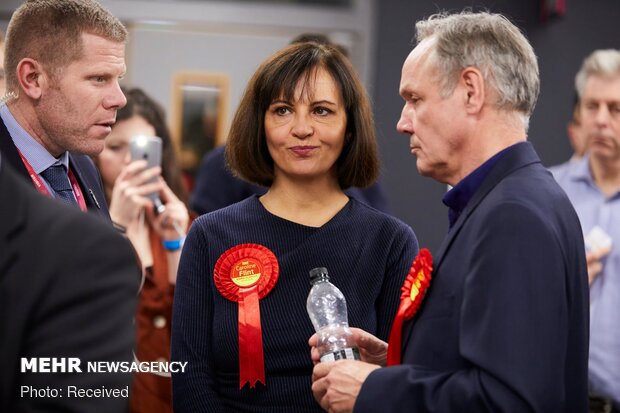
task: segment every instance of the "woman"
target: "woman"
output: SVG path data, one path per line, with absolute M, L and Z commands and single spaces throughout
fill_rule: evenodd
M 185 374 L 172 374 L 175 412 L 213 411 L 300 412 L 322 411 L 310 392 L 312 364 L 307 347 L 313 328 L 306 311 L 306 299 L 310 288 L 308 271 L 316 267 L 328 267 L 332 282 L 344 293 L 347 300 L 350 326 L 368 328 L 386 341 L 398 305 L 400 289 L 418 249 L 416 238 L 408 226 L 345 195 L 343 189 L 352 186 L 366 187 L 375 180 L 379 170 L 376 143 L 369 100 L 349 61 L 333 47 L 314 43 L 293 44 L 278 52 L 263 63 L 250 81 L 233 122 L 227 143 L 227 160 L 232 169 L 243 179 L 269 188 L 265 195 L 252 197 L 228 207 L 203 216 L 196 221 L 189 233 L 180 266 L 173 313 L 172 359 L 188 362 Z
M 172 144 L 165 123 L 164 113 L 160 106 L 139 89 L 124 91 L 128 104 L 117 112 L 117 120 L 105 142 L 105 148 L 96 160 L 101 173 L 112 220 L 118 228 L 124 230 L 139 256 L 145 276 L 140 296 L 136 319 L 137 327 L 137 344 L 136 357 L 141 361 L 168 361 L 170 352 L 170 323 L 174 288 L 184 234 L 189 222 L 188 210 L 182 200 L 188 199 L 175 161 Z M 131 412 L 171 412 L 171 378 L 150 373 L 135 373 L 130 402 Z M 146 169 L 146 160 L 131 161 L 129 143 L 134 136 L 158 136 L 163 140 L 162 167 Z M 147 194 L 157 191 L 166 210 L 156 215 L 153 203 Z M 151 184 L 150 179 L 161 174 L 163 178 Z

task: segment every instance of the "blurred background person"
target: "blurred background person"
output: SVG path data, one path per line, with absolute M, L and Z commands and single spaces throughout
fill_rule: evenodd
M 189 221 L 188 210 L 184 202 L 187 197 L 175 159 L 172 143 L 166 125 L 163 109 L 140 89 L 130 89 L 125 92 L 127 105 L 119 110 L 111 134 L 106 138 L 104 151 L 95 159 L 100 170 L 112 220 L 125 229 L 127 236 L 138 253 L 145 275 L 137 312 L 137 344 L 136 357 L 141 361 L 169 361 L 170 351 L 170 323 L 174 288 L 182 244 Z M 151 373 L 135 373 L 130 402 L 132 412 L 171 412 L 171 382 L 169 377 L 164 377 Z M 162 166 L 146 169 L 146 160 L 131 161 L 129 141 L 135 136 L 159 136 L 163 141 Z M 166 210 L 160 214 L 155 213 L 153 203 L 146 195 L 157 191 Z M 154 176 L 158 176 L 161 170 L 161 178 L 155 183 L 147 183 Z
M 582 159 L 586 152 L 587 138 L 583 130 L 581 123 L 581 119 L 579 98 L 576 95 L 573 107 L 572 117 L 567 126 L 567 135 L 568 135 L 570 144 L 574 152 L 569 161 L 576 161 Z
M 586 58 L 574 80 L 580 101 L 579 108 L 582 131 L 586 138 L 587 156 L 554 176 L 569 197 L 579 217 L 586 242 L 586 255 L 590 285 L 590 325 L 589 380 L 591 395 L 590 412 L 620 412 L 620 329 L 616 326 L 620 315 L 620 254 L 617 244 L 620 240 L 620 49 L 595 50 Z
M 306 311 L 306 301 L 310 288 L 308 271 L 316 267 L 327 267 L 332 281 L 347 297 L 349 324 L 368 328 L 386 340 L 399 302 L 400 289 L 418 249 L 417 241 L 411 227 L 346 195 L 344 189 L 352 186 L 365 187 L 374 182 L 379 172 L 379 162 L 370 102 L 362 85 L 348 59 L 334 47 L 311 42 L 292 45 L 275 53 L 262 64 L 249 82 L 233 121 L 226 147 L 228 164 L 243 179 L 269 188 L 264 196 L 255 195 L 233 205 L 202 216 L 192 224 L 179 269 L 173 312 L 172 360 L 188 361 L 186 374 L 173 374 L 174 412 L 214 411 L 295 412 L 322 411 L 310 392 L 312 365 L 306 346 L 307 339 L 314 330 Z M 245 376 L 242 362 L 249 346 L 238 345 L 246 312 L 239 313 L 239 291 L 234 286 L 236 262 L 261 266 L 259 285 L 261 297 L 259 305 L 261 333 L 251 348 L 264 358 L 264 375 Z
M 569 160 L 561 164 L 550 167 L 549 169 L 554 175 L 562 174 L 576 161 L 582 159 L 586 151 L 586 137 L 581 124 L 581 119 L 579 99 L 577 93 L 574 99 L 571 119 L 567 126 L 567 133 L 570 144 L 573 150 L 573 154 Z
M 190 200 L 191 208 L 199 214 L 207 213 L 227 206 L 240 201 L 254 194 L 261 195 L 265 194 L 268 188 L 250 183 L 234 175 L 225 163 L 225 146 L 220 146 L 207 153 L 204 157 L 200 165 Z M 389 213 L 389 204 L 386 193 L 379 179 L 367 188 L 350 187 L 345 190 L 347 194 L 383 212 Z M 289 44 L 312 42 L 319 44 L 331 45 L 348 57 L 347 49 L 330 41 L 328 37 L 322 34 L 314 33 L 304 33 L 294 38 Z

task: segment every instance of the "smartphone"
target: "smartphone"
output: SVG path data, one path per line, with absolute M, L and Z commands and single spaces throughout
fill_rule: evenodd
M 161 166 L 163 142 L 161 138 L 156 136 L 148 136 L 141 135 L 132 138 L 129 143 L 131 156 L 132 161 L 139 160 L 147 160 L 147 168 L 158 166 Z M 152 193 L 148 196 L 153 202 L 157 213 L 164 212 L 165 208 L 157 193 Z M 158 178 L 154 177 L 148 182 L 156 182 Z

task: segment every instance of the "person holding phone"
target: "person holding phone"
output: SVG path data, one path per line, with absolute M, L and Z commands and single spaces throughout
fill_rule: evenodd
M 380 170 L 371 107 L 366 92 L 349 60 L 333 46 L 309 42 L 291 45 L 268 58 L 258 69 L 248 84 L 233 121 L 226 145 L 227 161 L 238 176 L 253 183 L 268 187 L 268 191 L 198 218 L 190 229 L 179 268 L 173 312 L 172 360 L 189 362 L 185 373 L 173 374 L 174 412 L 320 412 L 321 408 L 310 392 L 312 368 L 306 345 L 307 339 L 314 330 L 306 310 L 306 300 L 310 290 L 309 271 L 317 267 L 328 267 L 331 280 L 346 297 L 350 325 L 367 328 L 386 340 L 397 309 L 403 282 L 418 251 L 418 243 L 411 228 L 397 219 L 346 195 L 344 190 L 351 186 L 365 187 L 375 182 Z M 257 301 L 252 301 L 252 282 L 257 282 Z M 241 285 L 248 298 L 238 296 L 235 285 Z
M 172 144 L 165 122 L 164 113 L 160 106 L 138 88 L 124 91 L 128 104 L 118 112 L 116 122 L 102 152 L 95 160 L 100 170 L 112 221 L 124 231 L 138 253 L 145 275 L 136 317 L 137 329 L 137 344 L 136 357 L 141 361 L 168 361 L 170 350 L 170 324 L 173 295 L 181 249 L 190 218 L 186 204 L 187 196 L 174 156 Z M 148 373 L 135 373 L 130 404 L 132 412 L 171 412 L 171 379 Z M 162 139 L 161 166 L 148 167 L 150 157 L 158 158 L 158 146 L 148 146 L 154 135 Z M 132 160 L 132 144 L 137 138 L 147 144 L 139 147 L 134 146 L 133 153 L 140 159 Z M 164 207 L 161 213 L 156 212 L 153 199 L 157 196 Z

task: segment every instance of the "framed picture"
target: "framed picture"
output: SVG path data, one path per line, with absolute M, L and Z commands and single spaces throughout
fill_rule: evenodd
M 172 107 L 172 133 L 175 144 L 180 166 L 185 173 L 193 176 L 197 169 L 203 156 L 212 149 L 225 142 L 226 111 L 228 107 L 229 91 L 229 77 L 226 75 L 201 72 L 177 72 L 173 78 Z

